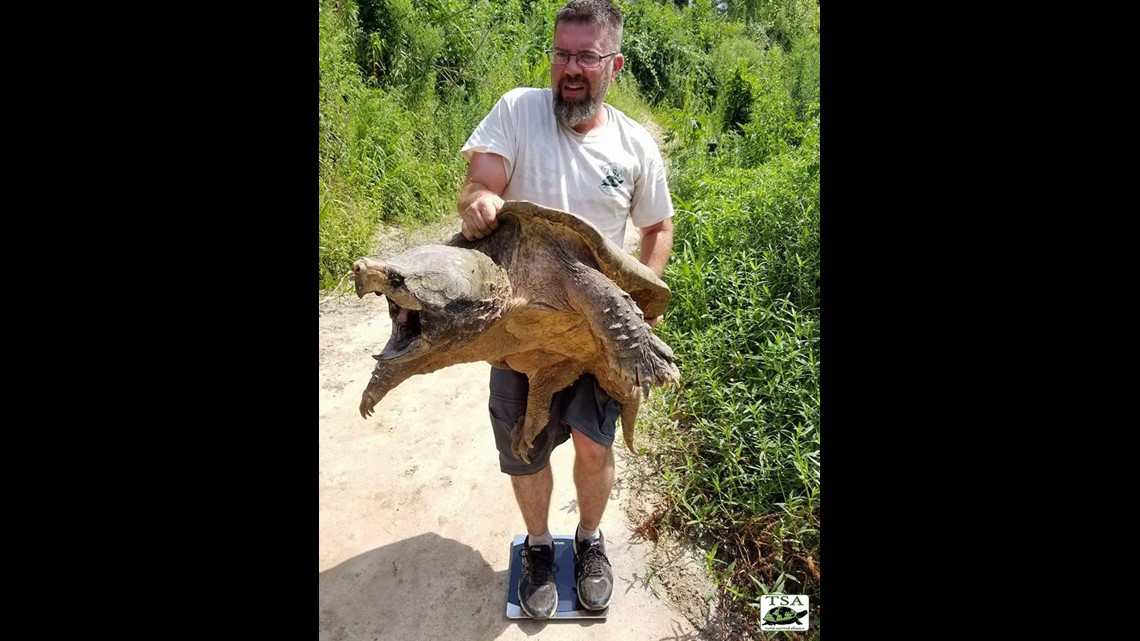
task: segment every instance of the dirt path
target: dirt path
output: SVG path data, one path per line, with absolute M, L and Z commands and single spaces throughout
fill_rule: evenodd
M 320 639 L 324 641 L 429 639 L 487 641 L 494 639 L 696 639 L 699 635 L 687 619 L 705 620 L 700 605 L 708 589 L 694 572 L 692 558 L 634 538 L 631 531 L 652 498 L 636 492 L 625 447 L 615 447 L 618 477 L 602 524 L 615 574 L 615 597 L 605 621 L 516 621 L 505 618 L 510 541 L 525 530 L 506 477 L 500 471 L 486 411 L 488 364 L 465 364 L 407 380 L 384 399 L 371 419 L 360 418 L 357 407 L 378 353 L 391 332 L 386 303 L 381 297 L 345 295 L 329 297 L 319 303 L 319 563 Z M 572 478 L 573 447 L 566 443 L 551 456 L 555 483 L 550 522 L 554 534 L 571 533 L 578 520 Z M 667 589 L 680 596 L 677 606 L 666 596 Z M 637 241 L 631 226 L 626 247 Z M 671 557 L 662 571 L 662 553 Z

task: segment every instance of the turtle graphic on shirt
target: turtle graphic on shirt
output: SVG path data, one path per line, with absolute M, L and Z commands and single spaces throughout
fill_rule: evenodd
M 625 181 L 622 175 L 622 166 L 615 164 L 603 165 L 600 170 L 606 175 L 599 186 L 599 190 L 608 195 L 614 196 L 618 195 L 618 189 Z

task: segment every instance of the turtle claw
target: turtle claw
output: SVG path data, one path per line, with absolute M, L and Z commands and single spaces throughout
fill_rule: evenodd
M 526 465 L 530 465 L 531 461 L 528 455 L 529 451 L 533 448 L 533 438 L 530 439 L 526 438 L 526 427 L 528 423 L 526 415 L 522 415 L 519 419 L 514 428 L 512 438 L 512 454 Z
M 369 398 L 367 394 L 362 399 L 359 406 L 359 412 L 364 419 L 370 418 L 374 413 L 376 403 Z
M 512 452 L 516 458 L 517 458 L 527 465 L 532 464 L 528 455 L 532 445 L 520 442 L 512 446 Z

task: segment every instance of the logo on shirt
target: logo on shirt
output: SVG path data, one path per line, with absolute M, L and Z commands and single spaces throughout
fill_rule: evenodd
M 623 193 L 619 188 L 626 180 L 622 177 L 623 169 L 620 164 L 611 163 L 600 168 L 605 177 L 599 186 L 599 190 L 606 195 L 615 197 Z

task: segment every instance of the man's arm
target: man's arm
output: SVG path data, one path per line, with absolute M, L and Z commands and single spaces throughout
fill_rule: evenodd
M 662 276 L 670 255 L 673 242 L 673 227 L 670 219 L 666 219 L 658 223 L 641 229 L 640 254 L 639 260 L 653 271 L 658 277 Z M 655 326 L 661 321 L 661 316 L 646 320 L 651 327 Z
M 462 233 L 468 241 L 483 238 L 493 232 L 499 226 L 495 219 L 504 202 L 501 197 L 506 187 L 508 180 L 503 157 L 492 153 L 474 153 L 470 159 L 466 183 L 460 193 L 457 205 L 462 221 Z
M 670 219 L 666 219 L 658 223 L 640 229 L 641 236 L 640 247 L 640 261 L 651 269 L 658 277 L 662 276 L 670 254 L 673 242 L 673 227 Z

